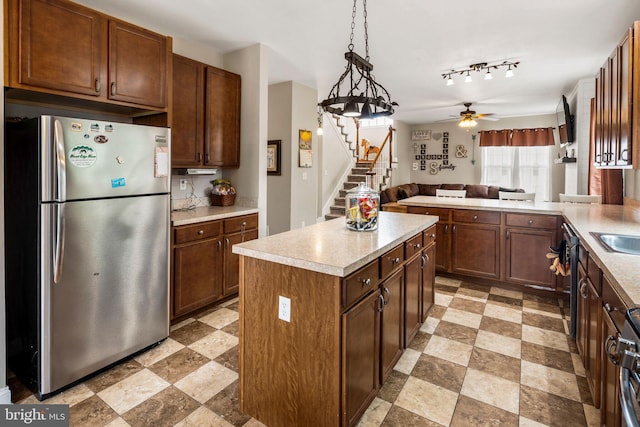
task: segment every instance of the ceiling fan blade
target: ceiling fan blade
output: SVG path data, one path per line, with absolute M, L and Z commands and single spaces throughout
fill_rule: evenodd
M 480 118 L 488 116 L 492 116 L 496 114 L 494 113 L 485 113 L 481 114 L 478 114 L 477 117 Z
M 482 115 L 477 118 L 481 120 L 494 121 L 499 121 L 499 118 L 495 117 L 486 117 L 486 115 Z

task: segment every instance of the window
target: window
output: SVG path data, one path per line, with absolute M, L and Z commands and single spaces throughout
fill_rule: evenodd
M 377 117 L 379 118 L 369 119 L 365 119 L 359 120 L 359 123 L 361 128 L 370 127 L 375 127 L 384 126 L 388 127 L 393 125 L 393 120 L 387 117 Z
M 551 169 L 551 146 L 529 147 L 505 147 L 481 147 L 482 169 L 481 184 L 500 186 L 511 188 L 522 188 L 527 192 L 536 192 L 536 200 L 543 201 L 550 201 Z

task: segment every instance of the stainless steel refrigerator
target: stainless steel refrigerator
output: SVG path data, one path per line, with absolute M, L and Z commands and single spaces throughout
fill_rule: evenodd
M 169 306 L 170 153 L 169 130 L 165 128 L 51 116 L 5 123 L 5 221 L 7 352 L 9 368 L 42 399 L 92 374 L 165 339 L 169 331 Z

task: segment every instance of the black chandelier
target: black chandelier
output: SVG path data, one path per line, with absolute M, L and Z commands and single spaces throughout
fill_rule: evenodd
M 371 73 L 373 66 L 369 61 L 368 34 L 366 0 L 362 0 L 363 4 L 365 50 L 366 56 L 364 58 L 354 52 L 354 34 L 357 0 L 353 0 L 353 7 L 350 40 L 345 57 L 347 61 L 347 67 L 331 90 L 327 98 L 318 104 L 326 112 L 342 116 L 364 119 L 388 116 L 394 113 L 393 106 L 397 106 L 397 102 L 392 102 L 388 92 L 383 86 L 376 82 Z M 347 93 L 340 94 L 341 87 L 347 79 L 349 87 Z

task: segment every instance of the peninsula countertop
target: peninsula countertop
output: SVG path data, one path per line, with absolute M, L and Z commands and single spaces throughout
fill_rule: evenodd
M 595 232 L 602 232 L 640 236 L 640 208 L 632 206 L 593 204 L 584 204 L 549 202 L 534 202 L 491 199 L 461 198 L 452 198 L 429 196 L 415 196 L 410 198 L 397 201 L 399 205 L 438 207 L 444 208 L 489 210 L 504 212 L 545 214 L 562 215 L 567 222 L 573 226 L 579 236 L 581 244 L 585 247 L 600 266 L 604 273 L 611 279 L 611 283 L 627 306 L 640 306 L 640 271 L 637 267 L 640 263 L 640 256 L 610 252 L 590 233 Z
M 193 224 L 201 222 L 210 221 L 234 217 L 249 214 L 258 213 L 258 209 L 233 205 L 224 207 L 216 206 L 196 207 L 198 208 L 187 210 L 176 210 L 171 213 L 171 220 L 172 226 L 177 226 Z
M 344 277 L 416 234 L 426 229 L 438 221 L 436 216 L 386 212 L 379 212 L 378 229 L 374 231 L 353 231 L 346 229 L 346 218 L 339 218 L 235 245 L 232 249 L 234 253 L 241 255 L 336 276 Z

